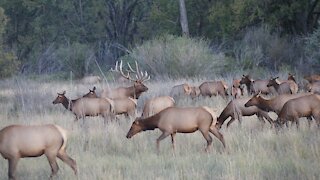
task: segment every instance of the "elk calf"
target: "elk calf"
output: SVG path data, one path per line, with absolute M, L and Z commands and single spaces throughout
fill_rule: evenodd
M 11 125 L 4 128 L 0 131 L 0 152 L 3 157 L 8 160 L 8 173 L 9 179 L 16 179 L 15 174 L 17 165 L 20 158 L 31 157 L 38 157 L 45 154 L 48 160 L 51 167 L 52 172 L 50 178 L 57 174 L 59 169 L 58 165 L 56 161 L 56 156 L 72 168 L 75 174 L 77 175 L 77 170 L 76 161 L 67 155 L 66 150 L 67 138 L 67 134 L 66 130 L 57 125 L 49 124 L 47 125 L 32 126 L 16 125 Z
M 201 96 L 207 96 L 212 97 L 210 96 L 215 96 L 219 95 L 223 97 L 223 98 L 227 98 L 228 94 L 227 92 L 228 88 L 228 87 L 225 82 L 221 81 L 210 81 L 206 82 L 203 82 L 199 87 Z

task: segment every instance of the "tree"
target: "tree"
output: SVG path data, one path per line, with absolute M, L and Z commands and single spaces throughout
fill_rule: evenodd
M 186 9 L 185 2 L 184 0 L 179 0 L 180 17 L 180 22 L 183 36 L 184 35 L 185 36 L 189 36 L 189 29 L 188 24 L 187 13 Z

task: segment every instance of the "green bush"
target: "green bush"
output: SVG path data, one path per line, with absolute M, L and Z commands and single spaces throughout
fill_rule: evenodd
M 13 53 L 5 53 L 0 51 L 0 77 L 2 78 L 6 78 L 11 76 L 16 73 L 19 67 L 19 63 L 16 57 Z
M 130 54 L 122 58 L 129 60 L 137 60 L 147 71 L 156 76 L 161 77 L 165 76 L 173 78 L 185 77 L 206 76 L 221 73 L 222 68 L 224 65 L 224 55 L 220 54 L 216 54 L 211 51 L 209 47 L 209 43 L 205 40 L 192 38 L 172 36 L 173 35 L 166 35 L 146 42 L 132 50 Z

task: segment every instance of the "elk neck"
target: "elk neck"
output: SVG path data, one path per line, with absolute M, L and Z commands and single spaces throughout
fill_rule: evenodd
M 156 115 L 140 120 L 140 122 L 142 126 L 143 131 L 150 130 L 155 130 L 153 129 L 158 128 L 159 116 L 157 113 Z
M 263 98 L 259 98 L 258 102 L 259 101 L 258 105 L 257 103 L 256 106 L 264 111 L 270 112 L 268 111 L 275 111 L 273 110 L 274 104 L 274 99 L 268 100 Z
M 72 111 L 73 105 L 76 100 L 70 100 L 66 97 L 65 97 L 62 103 L 63 106 L 67 109 L 71 111 Z

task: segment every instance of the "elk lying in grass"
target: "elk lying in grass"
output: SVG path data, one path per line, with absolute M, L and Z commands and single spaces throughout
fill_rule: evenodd
M 159 97 L 153 98 L 146 101 L 144 105 L 143 112 L 141 117 L 144 118 L 146 118 L 152 116 L 169 107 L 173 107 L 175 104 L 175 102 L 173 98 L 169 96 L 161 96 Z
M 224 81 L 207 81 L 209 82 L 204 82 L 199 86 L 200 92 L 201 95 L 204 96 L 210 96 L 208 97 L 220 95 L 221 96 L 224 98 L 227 98 L 228 94 L 227 92 L 228 88 L 228 87 Z
M 282 109 L 280 112 L 276 121 L 276 126 L 281 126 L 287 122 L 287 121 L 291 121 L 296 123 L 298 129 L 299 125 L 299 118 L 302 117 L 309 117 L 313 116 L 316 121 L 319 128 L 320 124 L 320 95 L 314 94 L 311 95 L 304 96 L 294 99 L 292 99 L 288 101 L 284 104 Z
M 216 127 L 217 126 L 220 129 L 224 122 L 230 117 L 231 117 L 230 121 L 227 124 L 227 128 L 235 119 L 239 119 L 238 120 L 241 125 L 242 117 L 243 116 L 248 116 L 257 115 L 259 120 L 264 123 L 265 123 L 264 118 L 272 125 L 273 125 L 273 120 L 269 117 L 268 113 L 254 106 L 248 107 L 243 106 L 245 105 L 245 103 L 251 98 L 241 98 L 239 99 L 235 99 L 229 102 L 227 106 L 224 109 L 218 118 Z
M 261 91 L 264 94 L 269 94 L 273 91 L 271 87 L 267 87 L 267 85 L 269 82 L 269 80 L 261 80 L 259 79 L 255 80 L 251 79 L 249 75 L 243 75 L 241 79 L 240 84 L 245 84 L 247 88 L 248 94 L 252 94 L 257 93 Z
M 176 85 L 173 87 L 172 88 L 170 92 L 170 96 L 174 98 L 175 99 L 176 99 L 183 96 L 187 96 L 191 94 L 192 90 L 191 86 L 189 84 L 185 83 L 184 84 Z
M 159 142 L 171 134 L 172 146 L 174 150 L 174 145 L 175 137 L 176 133 L 191 133 L 199 130 L 207 141 L 206 151 L 208 151 L 212 143 L 212 139 L 209 133 L 209 131 L 217 137 L 222 143 L 225 148 L 225 142 L 222 134 L 218 130 L 215 126 L 216 120 L 206 108 L 200 107 L 178 108 L 180 107 L 169 107 L 158 113 L 153 116 L 146 118 L 138 118 L 133 122 L 131 127 L 126 137 L 130 138 L 141 131 L 152 130 L 159 128 L 162 133 L 161 135 L 157 140 L 157 149 L 159 153 Z
M 62 93 L 58 93 L 58 95 L 54 101 L 53 100 L 53 104 L 57 104 L 61 103 L 65 108 L 73 112 L 76 116 L 75 121 L 79 121 L 77 120 L 88 116 L 97 116 L 101 115 L 104 119 L 104 123 L 108 122 L 107 121 L 107 118 L 110 117 L 111 113 L 113 111 L 112 107 L 110 103 L 107 99 L 103 98 L 81 98 L 73 100 L 69 100 L 65 95 L 65 91 Z
M 122 62 L 121 60 L 120 65 L 118 70 L 118 66 L 116 66 L 116 69 L 120 72 L 122 76 L 129 80 L 134 82 L 134 85 L 129 87 L 119 87 L 115 89 L 111 89 L 107 88 L 102 91 L 101 97 L 106 98 L 106 97 L 112 99 L 117 98 L 121 98 L 130 97 L 136 99 L 138 99 L 142 93 L 147 91 L 148 89 L 143 83 L 150 79 L 150 77 L 147 72 L 144 73 L 140 71 L 137 62 L 136 63 L 136 70 L 133 70 L 129 63 L 128 64 L 129 69 L 130 67 L 130 71 L 128 71 L 127 75 L 124 74 L 122 68 Z M 136 73 L 136 78 L 134 78 L 130 77 L 130 72 L 132 72 Z
M 96 84 L 101 82 L 103 80 L 99 77 L 101 76 L 96 76 L 90 75 L 92 76 L 86 76 L 81 79 L 81 83 L 86 84 Z
M 31 157 L 38 157 L 45 154 L 48 160 L 51 167 L 52 172 L 50 178 L 57 174 L 59 169 L 58 165 L 56 161 L 56 156 L 72 168 L 75 174 L 77 175 L 77 170 L 76 161 L 67 155 L 66 150 L 67 138 L 67 134 L 66 130 L 56 125 L 49 124 L 47 125 L 31 126 L 15 125 L 11 125 L 4 128 L 0 131 L 0 152 L 3 157 L 8 160 L 8 173 L 9 179 L 16 179 L 15 174 L 17 165 L 20 158 Z
M 119 115 L 123 114 L 129 117 L 134 119 L 136 116 L 136 112 L 137 100 L 130 97 L 126 97 L 128 98 L 118 98 L 112 99 L 106 98 L 111 104 L 113 111 L 112 113 L 115 115 Z
M 98 97 L 95 91 L 96 89 L 95 85 L 92 90 L 90 88 L 89 91 L 87 94 L 83 95 L 83 97 L 94 98 L 98 98 Z
M 268 87 L 269 87 L 273 86 L 278 94 L 280 95 L 283 94 L 293 94 L 293 92 L 291 90 L 290 83 L 286 82 L 281 82 L 277 79 L 280 77 L 275 77 L 277 78 L 271 78 L 268 83 L 267 86 Z

